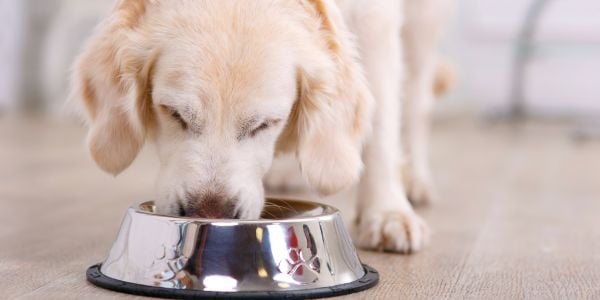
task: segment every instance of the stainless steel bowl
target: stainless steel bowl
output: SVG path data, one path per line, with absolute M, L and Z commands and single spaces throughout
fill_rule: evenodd
M 102 287 L 118 291 L 152 296 L 171 297 L 207 297 L 241 298 L 248 297 L 299 298 L 331 296 L 359 291 L 375 285 L 378 280 L 378 272 L 361 263 L 338 210 L 330 206 L 318 203 L 292 200 L 269 199 L 261 220 L 214 220 L 156 215 L 153 202 L 146 202 L 128 209 L 117 238 L 104 263 L 90 267 L 87 277 L 91 282 Z

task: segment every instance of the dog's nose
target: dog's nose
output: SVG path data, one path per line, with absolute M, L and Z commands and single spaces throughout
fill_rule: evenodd
M 234 202 L 223 195 L 208 193 L 210 194 L 201 195 L 190 201 L 187 207 L 184 211 L 186 217 L 191 217 L 213 219 L 230 219 L 235 217 L 235 207 Z

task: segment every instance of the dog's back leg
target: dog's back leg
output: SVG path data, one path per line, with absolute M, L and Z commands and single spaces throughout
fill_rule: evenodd
M 437 58 L 436 48 L 438 37 L 446 17 L 449 13 L 453 0 L 405 0 L 405 22 L 402 34 L 404 49 L 406 72 L 405 86 L 403 98 L 402 135 L 402 143 L 405 156 L 401 168 L 404 182 L 409 200 L 414 204 L 428 204 L 434 200 L 435 194 L 428 156 L 429 136 L 431 117 L 436 92 L 441 94 L 451 80 L 452 73 L 443 69 Z

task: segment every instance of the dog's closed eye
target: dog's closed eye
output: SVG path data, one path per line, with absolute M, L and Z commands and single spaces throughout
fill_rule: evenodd
M 160 107 L 167 113 L 176 121 L 180 124 L 183 129 L 185 130 L 189 127 L 187 123 L 183 118 L 177 109 L 173 107 L 165 105 L 161 105 Z
M 241 140 L 245 138 L 252 138 L 256 136 L 262 132 L 267 130 L 273 127 L 281 122 L 281 119 L 268 119 L 261 122 L 247 122 L 242 128 L 238 136 L 238 140 Z M 254 124 L 258 124 L 259 125 L 251 126 Z
M 268 122 L 264 122 L 250 132 L 250 136 L 254 136 L 260 132 L 269 128 L 270 127 L 270 123 Z

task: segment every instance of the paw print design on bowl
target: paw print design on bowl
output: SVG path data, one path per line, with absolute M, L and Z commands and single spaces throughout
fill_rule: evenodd
M 180 234 L 179 240 L 172 244 L 163 244 L 156 249 L 151 267 L 155 269 L 153 277 L 155 286 L 174 288 L 186 288 L 185 280 L 181 280 L 187 277 L 185 273 L 184 269 L 189 259 L 182 251 L 182 242 L 183 238 Z
M 302 284 L 315 283 L 318 279 L 318 275 L 321 271 L 321 260 L 318 255 L 316 246 L 313 235 L 310 232 L 308 225 L 303 225 L 303 233 L 306 239 L 306 247 L 299 247 L 297 236 L 293 227 L 288 227 L 288 235 L 290 247 L 287 254 L 288 257 L 280 261 L 277 266 L 278 271 L 291 277 L 295 281 Z

